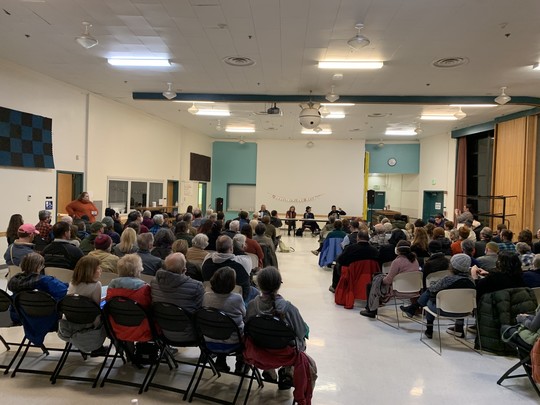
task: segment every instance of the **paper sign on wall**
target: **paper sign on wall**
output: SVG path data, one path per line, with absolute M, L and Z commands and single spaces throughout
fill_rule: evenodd
M 440 202 L 436 202 L 435 204 L 435 208 L 436 210 L 440 210 L 442 207 L 442 203 Z

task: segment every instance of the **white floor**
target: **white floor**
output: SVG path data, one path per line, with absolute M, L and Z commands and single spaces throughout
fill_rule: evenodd
M 312 404 L 336 405 L 349 404 L 455 404 L 459 403 L 480 404 L 538 404 L 540 401 L 526 378 L 506 381 L 504 387 L 496 385 L 496 380 L 517 360 L 488 354 L 480 355 L 453 341 L 452 337 L 443 332 L 443 354 L 439 356 L 419 341 L 419 324 L 404 321 L 402 329 L 396 330 L 381 322 L 359 316 L 361 302 L 351 311 L 334 304 L 334 295 L 328 291 L 332 273 L 317 266 L 317 259 L 310 251 L 317 247 L 316 238 L 295 238 L 284 235 L 284 242 L 297 250 L 292 253 L 279 253 L 278 258 L 284 281 L 281 293 L 299 308 L 311 331 L 307 351 L 317 362 L 319 374 Z M 141 405 L 179 402 L 178 394 L 154 389 L 138 397 L 136 388 L 108 384 L 103 388 L 93 389 L 85 382 L 60 381 L 53 387 L 46 376 L 19 374 L 14 379 L 0 375 L 0 392 L 4 404 L 45 405 L 57 405 L 78 403 L 93 404 L 128 404 L 132 398 L 138 398 Z M 291 404 L 293 395 L 290 391 L 278 391 L 276 386 L 267 383 L 262 390 L 253 390 L 249 404 Z M 212 383 L 212 390 L 228 390 L 234 383 L 233 377 L 226 376 Z M 181 387 L 187 384 L 188 374 L 181 371 L 174 377 Z M 12 340 L 20 339 L 18 328 L 1 332 Z M 40 368 L 44 363 L 53 368 L 57 354 L 51 354 L 49 360 L 37 362 Z M 60 344 L 54 335 L 45 342 L 52 346 Z M 164 366 L 160 373 L 162 379 L 172 378 Z M 196 356 L 194 350 L 178 354 L 190 357 Z M 4 363 L 8 355 L 0 351 L 0 363 Z M 80 366 L 77 358 L 72 367 Z M 6 283 L 2 280 L 0 287 L 4 288 Z M 208 402 L 194 400 L 201 405 Z M 392 308 L 382 308 L 383 313 Z M 437 334 L 432 343 L 437 344 Z

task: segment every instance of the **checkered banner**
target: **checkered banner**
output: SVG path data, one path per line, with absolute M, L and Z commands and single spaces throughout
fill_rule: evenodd
M 28 113 L 13 110 L 6 108 L 0 107 L 0 166 L 9 166 L 35 168 L 55 168 L 54 164 L 52 142 L 52 119 Z

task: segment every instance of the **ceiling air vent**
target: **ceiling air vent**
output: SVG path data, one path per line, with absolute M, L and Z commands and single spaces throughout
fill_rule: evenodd
M 432 62 L 433 67 L 444 68 L 452 68 L 464 65 L 468 63 L 469 59 L 465 57 L 450 57 L 446 58 L 442 58 Z
M 236 56 L 231 56 L 223 59 L 224 62 L 229 65 L 237 67 L 242 67 L 251 66 L 255 64 L 255 61 L 251 59 L 246 57 Z

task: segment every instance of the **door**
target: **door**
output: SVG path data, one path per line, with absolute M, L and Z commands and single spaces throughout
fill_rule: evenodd
M 198 205 L 203 212 L 204 215 L 204 213 L 206 208 L 207 190 L 207 184 L 205 183 L 198 183 Z
M 167 205 L 172 206 L 176 206 L 179 200 L 178 192 L 179 186 L 179 182 L 174 180 L 168 180 L 167 185 Z
M 83 191 L 83 173 L 71 172 L 65 172 L 57 171 L 57 185 L 56 206 L 55 208 L 57 217 L 63 215 L 67 215 L 67 212 L 65 208 L 69 203 L 79 197 L 79 196 Z
M 368 218 L 368 222 L 372 222 L 373 211 L 377 210 L 381 210 L 384 209 L 386 199 L 385 192 L 383 191 L 375 191 L 374 194 L 374 202 L 370 207 L 369 205 Z
M 423 206 L 423 213 L 422 218 L 426 223 L 437 214 L 444 214 L 444 191 L 424 191 Z

